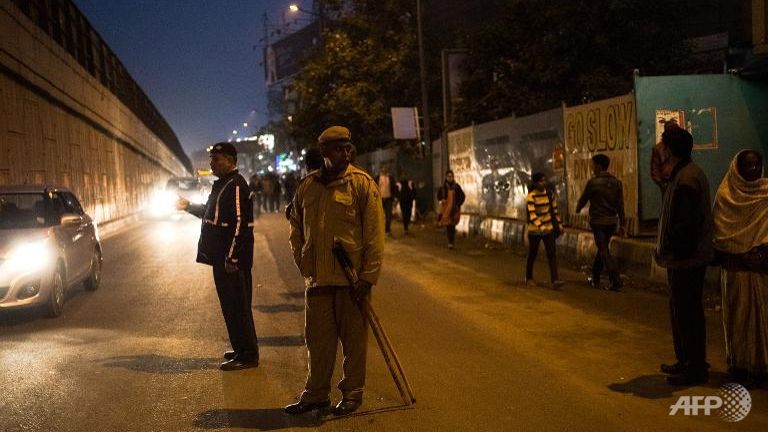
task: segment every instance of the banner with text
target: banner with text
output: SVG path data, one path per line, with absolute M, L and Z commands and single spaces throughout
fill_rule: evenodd
M 591 157 L 596 154 L 606 154 L 611 160 L 609 171 L 623 183 L 624 191 L 624 207 L 627 219 L 627 228 L 629 233 L 636 234 L 639 228 L 637 223 L 638 207 L 637 138 L 635 103 L 633 95 L 629 94 L 588 104 L 564 108 L 565 157 L 568 197 L 568 224 L 580 228 L 589 229 L 587 211 L 583 210 L 581 214 L 576 214 L 575 208 L 588 180 L 592 177 Z

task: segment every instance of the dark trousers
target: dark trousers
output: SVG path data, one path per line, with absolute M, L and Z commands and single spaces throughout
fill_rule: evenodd
M 230 273 L 226 272 L 222 263 L 213 266 L 214 280 L 231 345 L 240 358 L 247 360 L 254 360 L 259 358 L 257 337 L 251 309 L 252 301 L 252 277 L 250 268 Z
M 667 273 L 670 290 L 670 312 L 674 349 L 677 361 L 687 366 L 694 371 L 699 371 L 706 368 L 706 332 L 704 310 L 702 302 L 702 298 L 706 266 L 692 268 L 668 269 Z
M 409 229 L 410 222 L 412 211 L 412 204 L 405 204 L 401 203 L 400 206 L 402 216 L 404 231 L 407 233 Z
M 446 226 L 446 230 L 447 234 L 448 242 L 451 245 L 455 245 L 456 227 L 455 225 L 450 224 Z
M 390 234 L 391 230 L 392 215 L 393 203 L 393 198 L 383 198 L 382 201 L 385 217 L 385 232 Z
M 556 249 L 555 239 L 554 234 L 550 233 L 545 235 L 538 235 L 528 234 L 529 250 L 527 258 L 526 273 L 526 280 L 533 280 L 533 274 L 534 264 L 538 253 L 539 245 L 543 240 L 550 270 L 551 283 L 558 280 Z
M 616 261 L 611 255 L 609 246 L 611 237 L 613 236 L 616 230 L 616 225 L 602 225 L 592 224 L 591 226 L 597 251 L 593 264 L 592 271 L 593 283 L 599 283 L 601 273 L 605 267 L 607 270 L 612 287 L 619 287 L 621 283 L 620 275 Z

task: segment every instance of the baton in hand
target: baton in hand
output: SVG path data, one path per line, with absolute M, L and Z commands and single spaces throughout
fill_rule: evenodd
M 370 324 L 372 331 L 392 377 L 405 404 L 410 405 L 416 401 L 413 391 L 410 385 L 397 355 L 372 306 L 367 297 L 363 297 L 360 302 L 360 305 L 364 315 Z M 341 266 L 348 281 L 351 287 L 354 288 L 359 279 L 356 271 L 353 266 L 348 254 L 339 240 L 335 240 L 332 251 L 335 257 Z M 390 352 L 396 366 L 394 368 L 390 357 Z M 400 382 L 399 376 L 402 376 L 403 383 Z

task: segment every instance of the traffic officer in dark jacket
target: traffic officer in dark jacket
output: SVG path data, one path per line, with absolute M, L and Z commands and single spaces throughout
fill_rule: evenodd
M 214 174 L 218 179 L 213 186 L 206 205 L 195 205 L 180 197 L 177 203 L 177 208 L 188 212 L 202 219 L 201 232 L 198 247 L 197 262 L 212 266 L 216 288 L 233 351 L 224 352 L 225 361 L 219 368 L 226 371 L 257 367 L 259 360 L 257 338 L 251 310 L 252 300 L 252 278 L 251 271 L 253 259 L 253 207 L 250 188 L 236 168 L 237 154 L 235 147 L 231 143 L 223 142 L 214 145 L 210 151 L 210 165 Z
M 588 181 L 576 207 L 576 212 L 579 213 L 585 205 L 589 202 L 589 219 L 592 230 L 597 251 L 594 261 L 592 271 L 591 285 L 596 288 L 600 286 L 600 278 L 603 268 L 607 269 L 609 275 L 611 291 L 619 291 L 621 287 L 620 275 L 616 261 L 611 255 L 609 246 L 611 238 L 617 231 L 617 221 L 619 235 L 625 235 L 625 218 L 623 196 L 623 187 L 621 181 L 607 171 L 611 159 L 605 154 L 597 154 L 592 157 L 592 167 L 594 176 Z

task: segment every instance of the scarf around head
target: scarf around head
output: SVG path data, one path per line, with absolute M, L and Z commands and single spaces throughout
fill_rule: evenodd
M 757 246 L 768 243 L 768 178 L 763 178 L 750 182 L 744 179 L 739 173 L 737 167 L 737 162 L 739 155 L 747 150 L 743 150 L 733 158 L 729 168 L 717 191 L 713 212 L 714 232 L 713 240 L 715 248 L 726 253 L 737 254 L 744 253 Z

